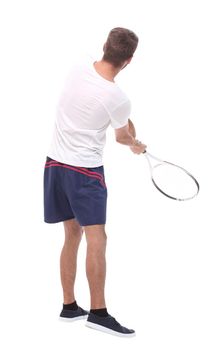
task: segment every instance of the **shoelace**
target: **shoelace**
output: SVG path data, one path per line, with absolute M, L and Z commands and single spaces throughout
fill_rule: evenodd
M 121 326 L 119 322 L 115 320 L 117 319 L 113 318 L 114 322 L 114 324 Z

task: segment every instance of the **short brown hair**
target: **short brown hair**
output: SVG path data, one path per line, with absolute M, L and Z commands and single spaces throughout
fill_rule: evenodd
M 104 60 L 110 63 L 116 67 L 118 67 L 122 65 L 124 61 L 132 57 L 137 47 L 138 43 L 138 38 L 136 34 L 132 31 L 128 29 L 119 27 L 116 27 L 111 30 L 109 34 L 106 42 L 104 46 L 104 51 L 103 60 Z

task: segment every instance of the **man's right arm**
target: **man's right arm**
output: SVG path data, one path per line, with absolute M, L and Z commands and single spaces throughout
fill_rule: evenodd
M 142 153 L 145 151 L 146 145 L 143 144 L 135 138 L 136 134 L 135 129 L 133 123 L 129 120 L 128 124 L 121 128 L 115 129 L 115 133 L 116 141 L 124 145 L 130 146 L 131 149 L 133 153 L 138 154 Z
M 116 141 L 124 145 L 133 146 L 134 146 L 135 142 L 135 138 L 129 131 L 129 124 L 128 124 L 121 128 L 115 129 L 115 133 Z

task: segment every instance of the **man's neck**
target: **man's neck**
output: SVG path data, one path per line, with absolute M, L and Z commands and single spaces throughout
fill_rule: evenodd
M 115 67 L 111 64 L 110 63 L 103 60 L 98 61 L 94 62 L 94 67 L 98 74 L 102 76 L 103 78 L 112 82 L 114 82 L 114 79 L 117 74 L 118 74 L 121 69 L 122 68 L 117 68 Z

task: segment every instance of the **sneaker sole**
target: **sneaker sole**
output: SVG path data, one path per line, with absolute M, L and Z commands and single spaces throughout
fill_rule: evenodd
M 136 335 L 135 331 L 134 333 L 128 333 L 126 334 L 114 331 L 114 330 L 108 328 L 91 322 L 87 321 L 85 325 L 87 327 L 100 331 L 113 335 L 121 337 L 135 337 Z
M 73 322 L 79 320 L 87 319 L 88 315 L 83 315 L 85 316 L 71 317 L 72 318 L 66 317 L 61 317 L 60 315 L 59 320 L 59 321 L 66 322 Z

